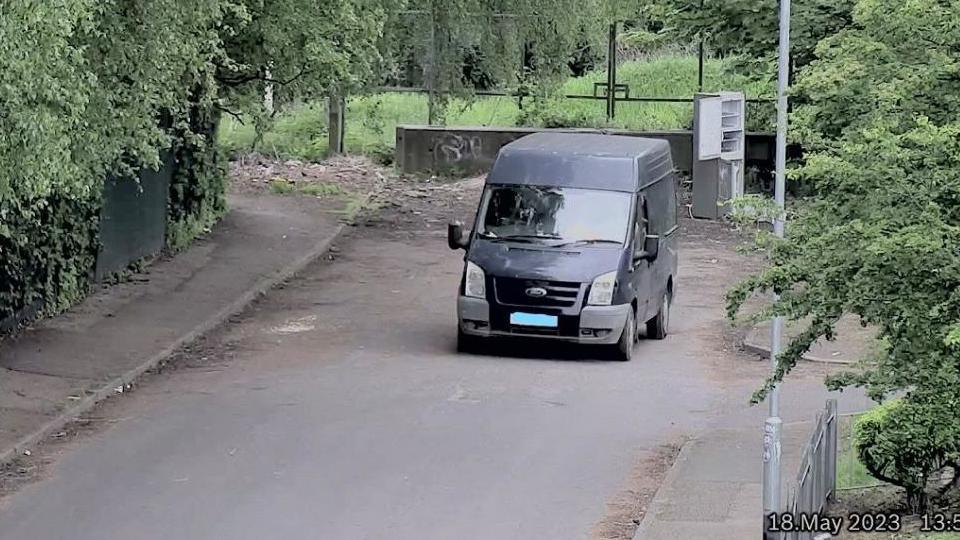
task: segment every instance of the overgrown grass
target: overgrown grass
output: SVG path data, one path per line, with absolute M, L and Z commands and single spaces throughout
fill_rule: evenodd
M 883 483 L 870 475 L 865 466 L 861 463 L 854 444 L 855 431 L 855 424 L 860 415 L 847 415 L 841 416 L 838 426 L 838 450 L 837 473 L 837 489 L 852 489 L 882 485 Z
M 341 186 L 335 184 L 325 183 L 308 183 L 298 184 L 281 178 L 273 180 L 270 185 L 270 189 L 274 194 L 283 195 L 298 193 L 309 196 L 321 198 L 325 197 L 343 195 L 345 192 Z
M 595 72 L 579 78 L 571 78 L 548 98 L 540 100 L 525 98 L 522 110 L 514 97 L 478 97 L 470 101 L 452 100 L 446 110 L 445 123 L 451 126 L 531 126 L 612 127 L 641 130 L 687 129 L 692 125 L 692 106 L 684 103 L 618 103 L 616 118 L 608 124 L 604 101 L 562 98 L 565 94 L 593 95 L 594 83 L 606 81 L 606 72 Z M 349 151 L 390 158 L 394 146 L 396 126 L 403 124 L 426 124 L 428 119 L 427 97 L 423 94 L 403 93 L 385 93 L 376 95 L 352 97 L 348 102 L 345 145 Z M 319 160 L 327 153 L 327 118 L 324 103 L 311 103 L 293 107 L 278 117 L 273 128 L 265 135 L 255 150 L 284 159 Z M 618 82 L 629 84 L 631 97 L 668 97 L 691 98 L 697 91 L 697 59 L 691 56 L 666 55 L 642 61 L 632 61 L 618 67 Z M 742 90 L 749 97 L 756 97 L 768 90 L 760 85 L 747 83 L 747 77 L 729 75 L 721 60 L 708 60 L 705 65 L 705 90 Z M 227 116 L 221 124 L 220 143 L 232 156 L 252 150 L 255 133 L 251 123 L 243 124 Z

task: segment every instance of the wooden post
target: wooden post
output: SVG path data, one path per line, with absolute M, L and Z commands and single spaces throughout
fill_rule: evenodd
M 431 1 L 429 36 L 429 48 L 427 56 L 426 77 L 428 100 L 428 125 L 434 125 L 436 121 L 436 90 L 437 70 L 436 25 L 437 27 L 436 18 L 435 7 Z
M 328 132 L 329 139 L 328 152 L 331 156 L 344 153 L 345 121 L 345 112 L 346 106 L 344 96 L 337 94 L 332 94 L 328 99 L 328 111 L 329 115 Z
M 704 67 L 705 45 L 705 39 L 703 34 L 701 33 L 699 41 L 698 52 L 698 92 L 703 94 L 704 88 Z M 704 0 L 700 0 L 700 9 L 702 13 L 704 4 Z

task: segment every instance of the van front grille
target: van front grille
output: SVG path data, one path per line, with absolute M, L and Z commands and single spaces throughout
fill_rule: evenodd
M 496 297 L 499 303 L 509 305 L 548 307 L 569 307 L 576 304 L 580 292 L 581 284 L 576 282 L 571 282 L 536 280 L 495 277 L 494 282 Z M 546 293 L 544 295 L 530 294 L 532 289 L 540 289 Z

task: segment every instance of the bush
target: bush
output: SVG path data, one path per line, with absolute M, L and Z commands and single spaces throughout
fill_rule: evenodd
M 170 249 L 179 250 L 186 246 L 220 219 L 226 212 L 226 161 L 222 151 L 216 143 L 216 137 L 219 118 L 209 107 L 197 104 L 190 107 L 186 120 L 175 132 L 173 149 L 177 165 L 171 183 L 168 204 L 168 217 L 166 243 Z M 201 103 L 205 90 L 197 88 L 192 96 L 194 103 Z
M 591 119 L 584 109 L 576 109 L 566 106 L 562 98 L 553 97 L 551 98 L 535 99 L 519 113 L 517 120 L 519 125 L 549 128 L 573 128 L 600 127 L 603 123 Z
M 0 233 L 0 321 L 15 319 L 22 311 L 38 306 L 48 313 L 57 313 L 85 295 L 97 252 L 96 233 L 99 222 L 99 197 L 71 198 L 53 195 L 43 198 L 24 199 L 17 201 L 16 211 L 9 214 L 0 225 L 6 233 Z
M 926 486 L 931 475 L 952 464 L 958 442 L 956 420 L 949 408 L 940 404 L 921 404 L 911 396 L 906 398 L 891 400 L 863 415 L 856 423 L 854 429 L 855 444 L 860 460 L 872 476 L 882 481 L 905 488 L 908 507 L 915 513 L 924 512 L 927 506 Z

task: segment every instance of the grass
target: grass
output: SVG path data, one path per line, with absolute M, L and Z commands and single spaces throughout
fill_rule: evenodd
M 345 193 L 344 189 L 339 185 L 327 183 L 307 183 L 299 185 L 282 178 L 277 178 L 270 182 L 270 188 L 272 193 L 280 195 L 286 195 L 296 193 L 320 198 L 329 196 L 342 195 Z
M 448 105 L 445 123 L 451 126 L 541 126 L 612 127 L 641 130 L 687 129 L 692 125 L 692 108 L 689 104 L 657 103 L 618 103 L 616 118 L 607 124 L 604 101 L 561 98 L 566 94 L 593 95 L 593 83 L 606 81 L 606 72 L 600 71 L 578 78 L 570 78 L 553 96 L 538 102 L 527 97 L 522 111 L 514 97 L 480 97 L 467 101 L 455 99 Z M 428 114 L 427 95 L 412 93 L 385 93 L 358 97 L 348 99 L 345 147 L 352 152 L 373 155 L 387 160 L 392 156 L 396 126 L 403 124 L 426 124 Z M 327 119 L 324 102 L 297 105 L 279 116 L 272 129 L 265 133 L 256 150 L 283 159 L 320 160 L 327 154 Z M 618 82 L 630 84 L 630 96 L 691 98 L 697 90 L 697 58 L 685 55 L 666 55 L 641 61 L 628 62 L 618 67 Z M 761 86 L 747 83 L 745 77 L 727 74 L 722 61 L 711 59 L 705 63 L 705 90 L 710 91 L 723 89 L 744 91 L 748 97 L 756 97 L 766 89 Z M 243 124 L 231 117 L 224 117 L 219 134 L 220 145 L 230 154 L 234 156 L 251 150 L 256 135 L 252 123 Z
M 838 426 L 838 440 L 839 452 L 837 464 L 837 489 L 852 489 L 884 485 L 884 483 L 874 478 L 860 461 L 853 443 L 854 437 L 854 425 L 859 415 L 840 416 L 840 422 Z

